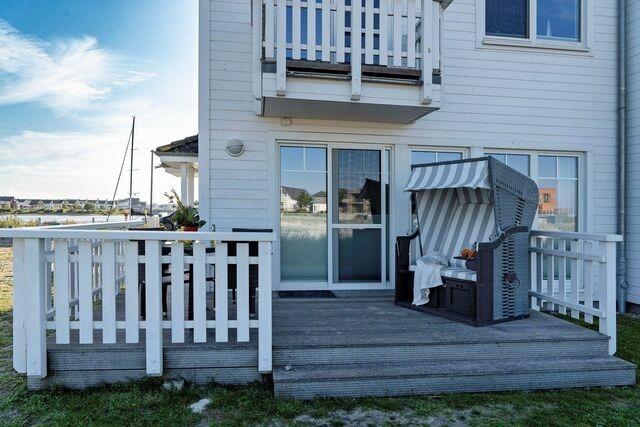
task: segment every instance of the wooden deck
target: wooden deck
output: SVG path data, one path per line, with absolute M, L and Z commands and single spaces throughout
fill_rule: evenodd
M 276 396 L 305 399 L 326 396 L 402 395 L 453 392 L 624 385 L 635 382 L 635 365 L 607 356 L 607 336 L 534 311 L 528 319 L 477 328 L 395 306 L 391 296 L 368 297 L 351 295 L 343 298 L 273 299 L 273 383 Z M 141 343 L 125 344 L 123 335 L 118 335 L 118 344 L 79 345 L 73 335 L 71 345 L 56 345 L 53 336 L 49 337 L 48 356 L 49 375 L 41 380 L 29 379 L 29 388 L 38 389 L 53 385 L 81 388 L 105 382 L 114 382 L 145 377 L 144 333 L 141 331 Z M 186 344 L 171 344 L 170 330 L 165 330 L 164 376 L 168 378 L 180 377 L 197 384 L 212 382 L 239 384 L 262 380 L 257 370 L 257 340 L 253 330 L 250 343 L 237 343 L 231 333 L 229 343 L 215 343 L 213 334 L 205 344 L 194 344 L 189 330 L 186 334 Z

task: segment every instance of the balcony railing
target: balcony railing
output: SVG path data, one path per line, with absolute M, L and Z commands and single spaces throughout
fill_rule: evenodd
M 13 362 L 15 370 L 40 379 L 47 375 L 47 334 L 54 331 L 56 344 L 64 345 L 73 342 L 90 345 L 98 340 L 107 345 L 140 342 L 140 334 L 144 333 L 147 375 L 158 376 L 163 374 L 163 330 L 170 330 L 172 343 L 185 343 L 185 330 L 190 330 L 195 343 L 207 342 L 208 332 L 215 331 L 215 342 L 228 342 L 230 329 L 234 329 L 237 342 L 249 341 L 251 328 L 258 329 L 258 367 L 260 372 L 271 372 L 271 253 L 272 233 L 230 233 L 142 231 L 125 230 L 136 223 L 129 222 L 114 224 L 93 224 L 74 227 L 50 227 L 2 230 L 2 235 L 13 238 L 14 262 Z M 229 286 L 227 272 L 230 265 L 236 265 L 237 295 L 235 316 L 230 316 L 228 296 Z M 163 318 L 162 299 L 164 266 L 170 266 L 171 297 L 168 318 Z M 257 318 L 250 317 L 250 265 L 257 265 Z M 212 267 L 215 272 L 214 300 L 215 304 L 215 320 L 207 312 L 207 272 Z M 185 317 L 185 269 L 191 272 L 193 318 Z M 186 252 L 183 240 L 194 240 L 192 250 Z M 249 252 L 250 243 L 258 246 L 257 256 Z M 235 244 L 235 254 L 229 255 L 228 246 Z M 205 249 L 214 242 L 215 253 Z M 144 289 L 139 286 L 144 273 Z M 123 331 L 124 338 L 119 338 L 118 331 Z
M 254 15 L 263 17 L 262 22 L 254 20 L 254 24 L 261 25 L 262 43 L 261 59 L 276 62 L 276 95 L 287 96 L 287 61 L 303 61 L 347 66 L 351 81 L 351 100 L 358 101 L 362 93 L 363 67 L 377 67 L 417 70 L 421 81 L 420 104 L 430 104 L 432 95 L 432 69 L 439 69 L 440 4 L 431 0 L 254 0 Z
M 532 280 L 530 294 L 533 308 L 539 310 L 544 309 L 561 313 L 591 324 L 596 317 L 599 321 L 599 331 L 609 337 L 609 354 L 613 355 L 616 351 L 616 244 L 623 239 L 618 235 L 602 235 L 566 232 L 534 231 L 531 234 L 531 276 Z

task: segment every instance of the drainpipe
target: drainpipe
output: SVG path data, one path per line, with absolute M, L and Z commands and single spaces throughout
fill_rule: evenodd
M 619 180 L 618 186 L 619 190 L 618 199 L 618 233 L 623 236 L 623 240 L 619 244 L 617 264 L 618 275 L 617 282 L 617 290 L 618 310 L 621 314 L 626 312 L 626 290 L 628 286 L 626 271 L 626 214 L 625 210 L 626 204 L 626 126 L 627 122 L 626 113 L 626 105 L 627 101 L 626 90 L 626 71 L 627 66 L 626 55 L 626 0 L 619 0 L 619 78 L 618 111 L 618 146 Z

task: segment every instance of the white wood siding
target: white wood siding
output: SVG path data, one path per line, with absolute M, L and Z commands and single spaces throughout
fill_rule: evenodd
M 583 179 L 587 187 L 582 195 L 591 195 L 581 231 L 608 233 L 616 232 L 616 121 L 617 15 L 616 0 L 596 1 L 593 22 L 595 34 L 591 52 L 574 52 L 524 48 L 476 47 L 476 0 L 455 0 L 444 14 L 442 108 L 411 125 L 399 125 L 294 119 L 291 126 L 282 126 L 280 120 L 256 116 L 252 85 L 252 36 L 250 0 L 211 0 L 210 23 L 210 175 L 209 179 L 210 221 L 220 230 L 241 226 L 277 228 L 277 140 L 377 142 L 394 146 L 394 179 L 392 193 L 395 209 L 393 235 L 406 233 L 408 225 L 408 197 L 401 191 L 409 169 L 409 146 L 416 145 L 463 148 L 477 154 L 480 146 L 489 149 L 514 149 L 585 152 Z M 247 149 L 239 158 L 228 157 L 223 148 L 229 138 L 241 138 Z
M 628 292 L 628 301 L 640 305 L 640 217 L 637 213 L 640 208 L 640 2 L 628 2 L 627 11 L 627 66 L 628 74 L 627 88 L 628 92 L 627 163 L 628 171 L 627 175 L 629 180 L 627 189 L 628 199 L 627 211 L 628 229 L 627 237 L 628 275 L 627 279 L 630 285 Z

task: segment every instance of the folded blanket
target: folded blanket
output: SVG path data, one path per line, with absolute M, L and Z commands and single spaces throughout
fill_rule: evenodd
M 441 277 L 441 272 L 442 268 L 447 267 L 449 263 L 447 258 L 439 252 L 432 252 L 417 260 L 414 281 L 414 296 L 413 305 L 423 305 L 429 302 L 429 289 L 443 284 Z

